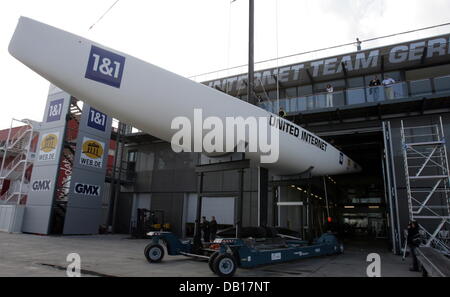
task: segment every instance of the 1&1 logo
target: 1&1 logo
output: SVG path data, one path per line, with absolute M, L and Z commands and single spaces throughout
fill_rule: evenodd
M 83 141 L 82 148 L 82 152 L 80 160 L 81 165 L 83 165 L 98 168 L 102 168 L 103 163 L 104 147 L 104 143 L 91 139 L 85 137 Z
M 125 57 L 119 55 L 109 51 L 100 48 L 92 45 L 89 57 L 85 78 L 89 79 L 112 86 L 120 89 L 124 69 L 125 65 Z
M 87 125 L 92 128 L 105 132 L 106 131 L 107 119 L 108 119 L 107 115 L 91 107 L 89 111 L 89 115 Z
M 64 99 L 60 99 L 51 102 L 48 109 L 47 120 L 48 124 L 50 122 L 58 121 L 61 119 L 62 111 L 64 103 Z

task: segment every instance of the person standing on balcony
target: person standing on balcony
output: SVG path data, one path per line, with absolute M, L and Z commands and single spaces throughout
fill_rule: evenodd
M 382 83 L 385 88 L 385 91 L 387 99 L 390 100 L 394 99 L 394 93 L 393 84 L 397 83 L 396 82 L 394 79 L 388 76 L 386 76 Z
M 359 39 L 358 37 L 356 40 L 357 51 L 361 51 L 362 49 L 362 43 Z
M 334 89 L 332 85 L 330 84 L 328 84 L 326 89 L 327 93 L 326 98 L 326 107 L 333 107 L 333 97 Z
M 380 80 L 379 80 L 377 75 L 375 75 L 374 79 L 371 80 L 369 84 L 370 89 L 369 90 L 369 94 L 373 96 L 374 101 L 378 101 L 379 97 L 379 88 L 381 85 L 381 84 Z

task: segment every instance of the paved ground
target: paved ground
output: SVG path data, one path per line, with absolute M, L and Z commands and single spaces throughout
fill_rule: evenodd
M 64 237 L 49 237 L 21 234 L 12 234 L 0 233 L 0 277 L 19 276 L 50 276 L 62 277 L 66 275 L 65 268 L 68 264 L 65 259 L 69 253 L 78 253 L 81 257 L 81 268 L 85 271 L 84 276 L 134 276 L 141 277 L 145 276 L 196 277 L 213 277 L 205 261 L 193 260 L 181 256 L 173 257 L 166 257 L 161 264 L 150 264 L 144 259 L 143 250 L 149 240 L 131 240 L 125 235 L 111 235 Z M 280 277 L 284 276 L 295 277 L 366 277 L 366 258 L 369 253 L 378 252 L 381 257 L 381 272 L 383 277 L 403 277 L 420 276 L 420 274 L 408 271 L 410 258 L 407 262 L 402 262 L 401 257 L 395 256 L 380 247 L 368 248 L 363 245 L 347 246 L 344 255 L 301 260 L 297 262 L 256 268 L 251 270 L 239 269 L 236 276 L 245 277 Z

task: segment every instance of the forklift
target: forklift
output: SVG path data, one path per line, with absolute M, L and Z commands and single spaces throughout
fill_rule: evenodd
M 160 210 L 137 209 L 137 220 L 132 227 L 132 231 L 131 233 L 133 238 L 142 239 L 149 238 L 147 234 L 152 231 L 160 231 L 169 232 L 171 231 L 171 227 L 170 223 L 166 223 L 165 220 L 164 211 Z

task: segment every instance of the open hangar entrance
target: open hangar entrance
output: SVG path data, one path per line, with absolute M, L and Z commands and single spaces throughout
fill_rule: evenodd
M 355 131 L 323 133 L 320 136 L 338 148 L 360 165 L 364 169 L 361 173 L 347 175 L 320 177 L 309 179 L 284 180 L 273 185 L 278 189 L 274 204 L 275 222 L 279 226 L 300 232 L 304 238 L 313 238 L 325 231 L 331 231 L 335 232 L 348 243 L 359 245 L 367 245 L 388 248 L 392 247 L 392 227 L 390 212 L 390 196 L 388 192 L 390 175 L 387 171 L 390 167 L 387 157 L 386 146 L 390 144 L 385 141 L 386 137 L 383 126 Z

